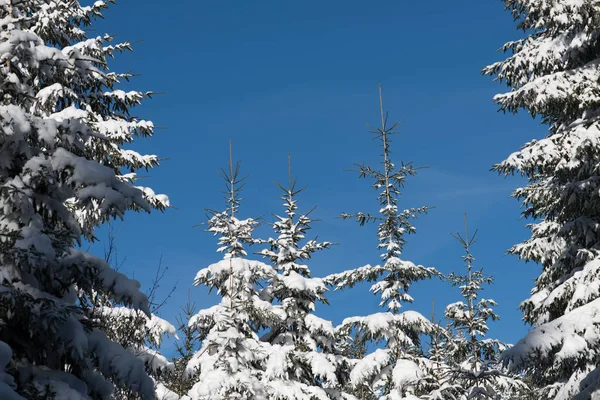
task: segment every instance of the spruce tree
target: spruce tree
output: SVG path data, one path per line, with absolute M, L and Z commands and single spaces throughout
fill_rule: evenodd
M 282 199 L 285 207 L 284 215 L 274 215 L 276 221 L 272 224 L 276 237 L 266 240 L 268 247 L 259 253 L 268 258 L 278 274 L 271 278 L 269 285 L 265 290 L 263 296 L 277 303 L 285 313 L 285 320 L 275 320 L 275 324 L 269 327 L 261 339 L 271 345 L 271 351 L 264 379 L 272 390 L 269 395 L 271 399 L 326 399 L 340 396 L 340 383 L 338 379 L 344 366 L 344 358 L 337 350 L 333 324 L 317 316 L 315 310 L 317 303 L 328 304 L 325 294 L 327 289 L 321 278 L 312 277 L 310 267 L 303 263 L 310 259 L 314 253 L 331 247 L 331 242 L 319 242 L 315 239 L 305 240 L 313 221 L 310 216 L 314 208 L 307 213 L 298 214 L 297 196 L 305 189 L 297 187 L 297 179 L 292 177 L 289 155 L 288 156 L 288 169 L 289 185 L 285 187 L 277 183 L 282 192 Z
M 452 333 L 441 325 L 442 321 L 435 320 L 434 303 L 432 300 L 432 312 L 431 321 L 434 326 L 428 334 L 429 340 L 426 353 L 426 358 L 422 365 L 423 375 L 419 381 L 417 391 L 420 398 L 424 400 L 457 400 L 460 393 L 460 384 L 448 378 L 450 377 L 452 368 L 450 360 L 451 341 Z
M 458 234 L 452 235 L 459 241 L 465 252 L 462 257 L 465 263 L 466 274 L 450 273 L 447 279 L 453 286 L 458 287 L 464 300 L 449 304 L 445 310 L 444 317 L 448 323 L 447 331 L 448 335 L 443 339 L 441 357 L 445 362 L 437 373 L 443 383 L 437 393 L 450 397 L 469 399 L 501 400 L 507 398 L 518 398 L 525 389 L 525 384 L 514 376 L 504 373 L 499 363 L 500 355 L 508 346 L 499 340 L 487 338 L 488 321 L 495 321 L 499 319 L 493 308 L 496 304 L 495 300 L 482 298 L 480 294 L 484 284 L 493 284 L 493 278 L 486 275 L 482 269 L 475 269 L 473 265 L 475 259 L 471 252 L 471 247 L 477 240 L 477 231 L 470 237 L 465 219 L 465 236 Z
M 277 274 L 272 268 L 262 262 L 246 259 L 247 253 L 244 247 L 255 242 L 252 236 L 253 230 L 258 224 L 253 218 L 239 219 L 240 192 L 244 179 L 240 175 L 240 164 L 233 165 L 232 157 L 230 152 L 229 169 L 221 171 L 226 182 L 226 195 L 227 207 L 225 211 L 209 211 L 212 216 L 208 222 L 208 231 L 220 237 L 218 252 L 225 254 L 222 260 L 199 271 L 193 285 L 205 285 L 222 297 L 220 303 L 208 309 L 202 310 L 190 319 L 189 325 L 196 329 L 201 347 L 190 359 L 187 366 L 187 376 L 195 376 L 195 383 L 188 394 L 193 400 L 209 399 L 213 400 L 239 398 L 266 399 L 267 389 L 261 380 L 269 351 L 259 339 L 257 332 L 259 327 L 271 324 L 268 320 L 282 318 L 282 313 L 270 303 L 259 298 L 258 282 L 266 280 Z
M 108 295 L 96 292 L 92 299 L 93 303 L 89 308 L 89 314 L 95 323 L 104 330 L 109 338 L 117 343 L 143 361 L 147 372 L 154 381 L 157 400 L 171 400 L 175 398 L 165 386 L 166 378 L 172 374 L 174 369 L 174 364 L 161 354 L 160 347 L 165 336 L 171 336 L 177 338 L 176 328 L 170 323 L 157 315 L 160 309 L 166 302 L 175 289 L 174 286 L 164 299 L 157 300 L 157 290 L 167 271 L 167 267 L 163 266 L 161 258 L 156 269 L 155 277 L 147 290 L 151 313 L 150 317 L 141 311 L 117 304 Z M 121 270 L 126 258 L 119 258 L 115 235 L 110 225 L 104 260 L 116 270 Z M 114 400 L 136 400 L 140 398 L 130 389 L 117 389 L 113 395 Z
M 73 399 L 109 399 L 116 387 L 135 393 L 145 399 L 154 399 L 154 385 L 144 370 L 143 362 L 109 339 L 85 306 L 96 293 L 102 293 L 118 303 L 149 312 L 147 297 L 139 291 L 140 284 L 113 270 L 104 260 L 76 248 L 84 239 L 94 239 L 94 229 L 101 222 L 124 215 L 128 209 L 151 211 L 152 207 L 164 208 L 169 204 L 166 196 L 153 196 L 151 190 L 132 186 L 136 168 L 156 166 L 156 156 L 141 156 L 133 150 L 124 150 L 120 145 L 134 140 L 135 136 L 152 134 L 152 123 L 131 117 L 129 111 L 147 95 L 137 92 L 125 93 L 115 87 L 130 75 L 110 72 L 106 60 L 116 52 L 131 49 L 129 44 L 111 45 L 112 36 L 88 38 L 85 30 L 108 5 L 101 1 L 85 7 L 74 1 L 9 0 L 0 3 L 3 25 L 0 35 L 0 72 L 2 85 L 0 105 L 0 267 L 2 274 L 0 285 L 0 363 L 4 368 L 0 397 L 10 399 L 52 398 L 58 394 Z M 132 175 L 122 175 L 121 167 L 129 167 Z
M 378 192 L 379 212 L 375 214 L 359 212 L 355 214 L 342 213 L 342 218 L 354 218 L 362 225 L 371 222 L 377 223 L 378 249 L 383 250 L 381 257 L 383 264 L 374 266 L 369 265 L 326 277 L 326 282 L 339 289 L 353 286 L 361 281 L 374 282 L 370 291 L 381 296 L 380 307 L 387 307 L 388 311 L 367 316 L 346 318 L 338 329 L 348 336 L 354 331 L 364 332 L 360 335 L 362 341 L 384 342 L 386 347 L 377 349 L 356 362 L 350 376 L 352 386 L 369 390 L 372 394 L 384 399 L 398 399 L 413 395 L 417 383 L 423 375 L 421 366 L 424 356 L 421 350 L 420 335 L 433 329 L 432 323 L 419 313 L 412 311 L 401 312 L 402 303 L 410 303 L 414 300 L 408 293 L 411 284 L 438 275 L 437 270 L 418 265 L 400 258 L 406 240 L 404 235 L 415 232 L 411 219 L 427 211 L 427 207 L 399 210 L 398 199 L 407 177 L 415 175 L 418 170 L 410 163 L 397 166 L 391 161 L 390 140 L 399 123 L 389 126 L 384 109 L 380 85 L 379 90 L 380 98 L 381 128 L 375 128 L 373 132 L 382 145 L 383 171 L 366 165 L 357 165 L 360 177 L 373 179 L 372 185 Z
M 523 110 L 539 118 L 549 129 L 546 137 L 526 143 L 522 148 L 494 167 L 500 173 L 506 175 L 517 173 L 529 179 L 527 185 L 514 191 L 513 196 L 522 202 L 524 217 L 532 219 L 530 238 L 511 248 L 510 252 L 522 259 L 540 264 L 542 269 L 529 298 L 521 303 L 525 322 L 533 325 L 534 329 L 505 354 L 505 360 L 516 370 L 523 369 L 532 374 L 533 381 L 540 384 L 539 398 L 572 399 L 580 392 L 583 399 L 598 391 L 600 380 L 600 354 L 597 350 L 600 342 L 600 204 L 597 193 L 600 187 L 598 169 L 600 136 L 599 132 L 600 110 L 598 58 L 600 54 L 600 8 L 595 0 L 506 0 L 505 5 L 525 34 L 524 38 L 505 44 L 504 48 L 509 54 L 506 59 L 486 67 L 483 72 L 507 84 L 511 91 L 493 97 L 501 110 L 511 112 Z
M 338 345 L 341 349 L 350 369 L 346 375 L 348 375 L 352 367 L 357 361 L 362 359 L 367 353 L 367 341 L 363 339 L 364 332 L 358 331 L 352 331 L 348 334 L 348 329 L 336 329 L 336 338 Z M 345 393 L 351 395 L 360 400 L 377 400 L 378 396 L 367 385 L 362 383 L 357 385 L 352 383 L 349 379 L 346 378 L 341 390 Z
M 176 319 L 179 335 L 178 339 L 175 343 L 175 349 L 176 353 L 173 359 L 174 369 L 165 377 L 166 387 L 178 396 L 183 400 L 188 399 L 187 393 L 193 386 L 197 378 L 195 373 L 190 374 L 186 373 L 187 365 L 198 349 L 198 337 L 194 325 L 189 325 L 188 322 L 196 313 L 196 307 L 190 298 L 190 294 L 188 291 L 188 300 L 185 306 L 181 307 L 181 312 Z

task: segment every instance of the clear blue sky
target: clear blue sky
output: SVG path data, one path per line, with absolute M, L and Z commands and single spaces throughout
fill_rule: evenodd
M 438 0 L 424 2 L 368 1 L 239 1 L 213 0 L 173 3 L 149 0 L 120 2 L 106 13 L 106 19 L 95 26 L 98 33 L 111 32 L 120 40 L 139 41 L 134 52 L 120 57 L 111 65 L 117 70 L 142 74 L 125 88 L 165 92 L 138 109 L 135 114 L 168 128 L 158 130 L 154 138 L 137 143 L 136 149 L 168 158 L 141 183 L 169 196 L 176 209 L 150 215 L 127 215 L 125 224 L 117 223 L 119 255 L 128 257 L 123 269 L 147 285 L 161 256 L 170 269 L 162 287 L 163 293 L 176 282 L 178 290 L 161 313 L 173 322 L 198 269 L 218 260 L 215 238 L 192 225 L 205 221 L 205 208 L 223 209 L 222 184 L 215 171 L 227 163 L 229 138 L 233 141 L 235 158 L 243 160 L 243 171 L 249 175 L 241 212 L 245 216 L 267 216 L 282 209 L 274 179 L 286 180 L 286 154 L 291 151 L 293 172 L 308 188 L 299 200 L 303 211 L 318 205 L 314 235 L 340 244 L 316 257 L 308 264 L 317 277 L 379 261 L 375 229 L 335 218 L 342 212 L 377 211 L 376 193 L 353 173 L 343 171 L 357 162 L 377 163 L 380 151 L 363 122 L 378 123 L 377 82 L 381 82 L 390 119 L 403 121 L 392 147 L 394 159 L 430 166 L 408 182 L 400 207 L 428 205 L 437 207 L 415 222 L 418 234 L 408 237 L 404 258 L 446 272 L 462 269 L 460 246 L 449 234 L 463 229 L 463 213 L 468 212 L 471 229 L 479 228 L 480 241 L 473 249 L 477 264 L 497 279 L 483 294 L 496 300 L 502 320 L 492 325 L 491 335 L 513 343 L 526 332 L 517 306 L 528 294 L 539 267 L 504 255 L 510 246 L 527 237 L 526 222 L 519 219 L 519 203 L 508 196 L 523 180 L 499 177 L 489 169 L 529 140 L 543 136 L 546 129 L 527 115 L 502 115 L 490 99 L 506 88 L 479 74 L 482 67 L 504 56 L 495 50 L 520 35 L 501 1 L 485 0 L 461 4 Z M 376 312 L 378 300 L 363 285 L 351 290 L 330 295 L 331 306 L 318 307 L 318 314 L 337 323 L 347 316 Z M 458 290 L 440 282 L 424 282 L 413 286 L 414 308 L 429 316 L 433 297 L 438 317 L 447 303 L 459 300 Z M 216 302 L 202 288 L 191 288 L 192 297 L 202 309 Z M 268 226 L 257 230 L 258 236 L 269 236 Z M 101 243 L 92 249 L 101 253 Z

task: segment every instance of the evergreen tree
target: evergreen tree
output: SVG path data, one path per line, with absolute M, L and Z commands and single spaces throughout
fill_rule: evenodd
M 165 386 L 166 378 L 173 373 L 174 364 L 161 354 L 160 347 L 164 336 L 173 336 L 177 338 L 176 329 L 172 324 L 156 315 L 174 291 L 174 286 L 171 291 L 163 300 L 157 301 L 156 297 L 158 288 L 165 275 L 167 268 L 162 265 L 162 258 L 157 267 L 155 276 L 147 292 L 151 312 L 150 317 L 141 311 L 117 304 L 105 294 L 96 292 L 89 313 L 94 322 L 105 331 L 108 337 L 119 344 L 144 362 L 147 371 L 154 381 L 157 400 L 179 400 Z M 110 225 L 104 260 L 117 271 L 121 269 L 125 260 L 118 257 L 118 250 L 116 244 L 116 238 Z M 113 396 L 115 400 L 135 400 L 140 398 L 130 388 L 116 390 Z
M 345 356 L 350 367 L 352 367 L 357 361 L 362 359 L 367 353 L 367 341 L 363 339 L 364 332 L 356 331 L 348 333 L 347 329 L 336 329 L 336 338 L 338 345 L 342 350 L 342 354 Z M 353 385 L 348 378 L 342 387 L 343 392 L 352 395 L 358 399 L 363 400 L 377 400 L 378 398 L 376 394 L 363 382 Z
M 386 343 L 384 349 L 379 348 L 356 362 L 350 376 L 353 387 L 368 388 L 372 394 L 384 399 L 395 399 L 408 398 L 414 391 L 416 384 L 423 374 L 421 367 L 424 358 L 420 346 L 420 335 L 431 330 L 434 326 L 425 317 L 414 311 L 399 312 L 403 303 L 414 301 L 407 291 L 412 283 L 439 275 L 435 269 L 425 267 L 400 259 L 405 239 L 404 234 L 416 232 L 410 220 L 419 214 L 427 211 L 427 207 L 398 210 L 398 198 L 407 177 L 415 175 L 417 170 L 409 163 L 397 167 L 390 159 L 390 136 L 396 132 L 397 123 L 387 126 L 387 115 L 384 111 L 380 86 L 380 94 L 381 128 L 376 128 L 373 132 L 382 145 L 383 172 L 366 165 L 358 165 L 359 177 L 372 179 L 374 188 L 379 191 L 378 199 L 381 207 L 378 214 L 373 215 L 368 213 L 342 214 L 342 218 L 355 218 L 361 226 L 369 222 L 378 222 L 377 236 L 379 240 L 378 249 L 385 250 L 381 257 L 384 265 L 366 266 L 326 277 L 326 282 L 339 288 L 350 287 L 362 281 L 375 282 L 370 290 L 381 296 L 380 306 L 387 307 L 389 311 L 362 317 L 353 317 L 345 319 L 339 329 L 349 335 L 353 331 L 363 332 L 360 340 Z
M 600 8 L 595 0 L 506 0 L 505 4 L 526 36 L 522 39 L 507 43 L 503 49 L 511 53 L 506 59 L 486 67 L 484 72 L 507 84 L 511 91 L 495 96 L 494 100 L 503 111 L 516 112 L 523 109 L 533 116 L 539 116 L 550 131 L 544 139 L 530 141 L 494 168 L 504 175 L 519 173 L 528 178 L 528 185 L 514 191 L 513 196 L 523 202 L 523 216 L 535 220 L 529 226 L 532 237 L 509 250 L 520 258 L 541 264 L 542 269 L 529 298 L 521 303 L 525 321 L 533 325 L 534 329 L 505 354 L 505 360 L 516 370 L 525 369 L 541 387 L 537 398 L 572 399 L 580 392 L 583 399 L 597 393 L 600 382 L 600 354 L 597 350 L 600 343 L 600 209 L 597 192 L 600 186 L 598 171 L 600 131 L 600 98 L 598 94 L 600 43 Z
M 426 353 L 427 357 L 422 363 L 423 376 L 418 382 L 417 387 L 417 391 L 421 399 L 428 400 L 457 400 L 460 392 L 460 384 L 448 378 L 451 374 L 451 368 L 449 349 L 452 347 L 447 344 L 451 343 L 451 332 L 440 325 L 442 321 L 437 321 L 435 317 L 434 305 L 432 300 L 432 314 L 431 321 L 434 326 L 428 334 L 429 338 L 428 348 Z
M 166 385 L 169 389 L 183 400 L 190 399 L 186 395 L 192 387 L 197 378 L 196 374 L 187 374 L 186 369 L 188 364 L 198 349 L 198 337 L 194 326 L 187 323 L 196 313 L 196 306 L 191 301 L 189 291 L 188 293 L 188 300 L 185 306 L 181 308 L 181 314 L 177 317 L 178 331 L 180 332 L 178 340 L 175 344 L 176 355 L 173 358 L 174 369 L 165 377 Z
M 196 381 L 188 394 L 193 400 L 208 399 L 214 400 L 238 398 L 266 399 L 267 389 L 261 380 L 269 350 L 259 340 L 256 327 L 271 324 L 268 320 L 282 318 L 282 313 L 266 301 L 259 298 L 257 283 L 268 279 L 275 275 L 275 271 L 264 263 L 243 258 L 247 255 L 244 246 L 254 243 L 251 232 L 259 224 L 252 218 L 242 220 L 237 218 L 240 201 L 239 194 L 244 181 L 240 176 L 240 163 L 234 168 L 230 152 L 229 170 L 222 173 L 227 185 L 226 198 L 228 206 L 224 212 L 210 211 L 212 215 L 208 222 L 209 231 L 219 236 L 219 252 L 224 253 L 224 259 L 199 271 L 193 285 L 204 285 L 221 296 L 221 302 L 217 305 L 199 312 L 190 319 L 189 325 L 196 329 L 202 347 L 191 358 L 187 366 L 187 375 L 196 375 Z
M 494 279 L 485 274 L 482 269 L 475 270 L 472 264 L 475 260 L 470 250 L 472 245 L 476 242 L 476 232 L 470 237 L 465 221 L 465 237 L 459 234 L 453 235 L 461 244 L 465 251 L 464 259 L 467 274 L 452 273 L 447 277 L 454 287 L 459 287 L 464 300 L 453 303 L 446 307 L 444 316 L 448 323 L 449 336 L 445 338 L 440 356 L 448 365 L 443 365 L 437 375 L 444 383 L 438 391 L 448 397 L 460 399 L 490 399 L 499 400 L 509 398 L 518 398 L 525 387 L 522 381 L 503 372 L 499 363 L 500 355 L 508 346 L 498 340 L 485 337 L 488 331 L 488 322 L 500 319 L 493 309 L 496 304 L 494 300 L 481 298 L 480 294 L 484 284 L 491 284 Z
M 2 278 L 0 284 L 0 363 L 4 368 L 0 397 L 4 399 L 51 398 L 57 394 L 70 399 L 109 399 L 116 387 L 135 393 L 145 399 L 154 399 L 154 384 L 144 370 L 143 362 L 109 339 L 85 306 L 98 292 L 115 302 L 149 312 L 147 297 L 139 291 L 139 283 L 114 270 L 103 260 L 75 248 L 84 239 L 94 239 L 94 229 L 100 223 L 114 217 L 122 217 L 128 209 L 148 211 L 168 206 L 168 199 L 132 185 L 135 169 L 157 165 L 156 156 L 144 157 L 132 150 L 123 150 L 121 144 L 132 141 L 138 135 L 151 135 L 153 124 L 130 117 L 129 110 L 147 96 L 138 92 L 124 92 L 114 88 L 130 75 L 109 72 L 106 60 L 116 52 L 130 48 L 129 44 L 111 45 L 112 37 L 87 38 L 85 29 L 108 6 L 102 0 L 84 8 L 76 1 L 13 0 L 0 2 L 3 27 L 0 37 L 0 73 L 2 85 L 0 105 L 0 268 Z M 128 167 L 133 175 L 121 175 L 120 167 Z
M 345 364 L 343 358 L 336 347 L 335 334 L 333 324 L 315 315 L 316 303 L 328 304 L 325 294 L 327 289 L 321 278 L 312 278 L 310 268 L 302 262 L 310 259 L 313 253 L 330 247 L 331 243 L 314 240 L 303 241 L 313 221 L 309 216 L 314 209 L 305 214 L 298 214 L 297 197 L 302 190 L 297 188 L 297 180 L 292 177 L 288 155 L 288 166 L 289 184 L 287 188 L 277 183 L 283 194 L 281 198 L 284 202 L 285 212 L 283 216 L 275 215 L 276 220 L 273 224 L 273 229 L 277 236 L 266 240 L 268 247 L 260 252 L 263 256 L 268 257 L 278 274 L 272 277 L 268 286 L 263 293 L 263 298 L 277 302 L 285 313 L 285 320 L 275 320 L 275 324 L 269 327 L 262 340 L 272 345 L 265 375 L 266 382 L 272 390 L 268 397 L 275 399 L 324 399 L 340 396 L 338 379 Z

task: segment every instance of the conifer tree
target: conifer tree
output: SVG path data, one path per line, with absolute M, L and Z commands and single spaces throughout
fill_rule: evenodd
M 355 331 L 348 333 L 348 329 L 336 329 L 336 338 L 338 345 L 342 350 L 342 354 L 346 357 L 350 369 L 357 361 L 362 359 L 367 353 L 367 341 L 363 339 L 364 332 L 359 331 Z M 353 384 L 347 378 L 342 386 L 342 390 L 344 393 L 352 395 L 360 400 L 378 400 L 377 395 L 365 383 Z
M 233 165 L 230 147 L 230 158 L 228 170 L 223 170 L 222 175 L 226 183 L 226 193 L 227 208 L 223 212 L 209 211 L 212 216 L 208 222 L 208 230 L 219 236 L 219 245 L 218 252 L 225 254 L 222 260 L 199 271 L 193 285 L 205 285 L 211 290 L 216 290 L 221 299 L 220 303 L 208 309 L 202 310 L 190 319 L 189 325 L 196 329 L 201 347 L 191 358 L 187 366 L 187 374 L 196 376 L 196 381 L 188 394 L 193 400 L 208 399 L 213 400 L 239 398 L 266 399 L 267 389 L 261 380 L 268 351 L 258 337 L 257 330 L 260 326 L 269 325 L 269 320 L 281 318 L 282 314 L 268 302 L 259 298 L 257 282 L 266 280 L 275 275 L 275 271 L 264 263 L 244 258 L 247 254 L 244 246 L 254 243 L 252 236 L 253 230 L 258 224 L 253 218 L 239 219 L 238 214 L 241 198 L 239 197 L 244 178 L 240 176 L 240 164 Z
M 271 351 L 265 375 L 265 380 L 271 389 L 270 398 L 277 399 L 325 399 L 340 396 L 340 383 L 338 379 L 344 366 L 344 360 L 336 347 L 334 327 L 331 321 L 323 320 L 315 314 L 316 303 L 328 304 L 325 294 L 327 289 L 321 278 L 312 278 L 310 268 L 303 263 L 310 259 L 313 253 L 330 247 L 331 243 L 305 239 L 313 221 L 309 216 L 315 208 L 304 214 L 298 214 L 297 195 L 305 189 L 297 187 L 297 179 L 292 177 L 290 159 L 288 154 L 288 171 L 289 183 L 288 187 L 276 183 L 281 190 L 285 209 L 283 216 L 274 215 L 276 220 L 272 225 L 277 237 L 266 240 L 268 247 L 259 253 L 268 258 L 278 274 L 272 277 L 262 296 L 281 305 L 281 310 L 285 312 L 285 320 L 275 320 L 275 324 L 269 327 L 262 340 L 271 345 Z
M 464 259 L 466 274 L 449 273 L 448 280 L 454 287 L 459 287 L 464 301 L 459 301 L 448 305 L 445 310 L 444 317 L 448 321 L 447 336 L 442 344 L 441 358 L 445 361 L 436 372 L 442 383 L 437 391 L 428 398 L 443 396 L 460 399 L 472 399 L 499 400 L 507 398 L 518 398 L 525 388 L 524 383 L 515 377 L 504 373 L 499 363 L 500 354 L 509 346 L 498 340 L 485 337 L 488 331 L 488 322 L 500 319 L 493 309 L 496 304 L 495 300 L 482 298 L 480 294 L 484 284 L 491 284 L 494 279 L 485 274 L 482 269 L 475 269 L 473 265 L 475 259 L 471 252 L 471 247 L 476 241 L 477 231 L 470 237 L 465 218 L 465 236 L 458 234 L 452 235 L 458 240 L 465 251 Z
M 189 399 L 187 394 L 197 379 L 196 373 L 190 374 L 186 373 L 187 366 L 190 361 L 198 349 L 198 337 L 194 325 L 189 326 L 188 322 L 196 313 L 196 307 L 190 298 L 190 294 L 188 291 L 188 300 L 185 306 L 181 308 L 181 312 L 177 319 L 177 323 L 179 335 L 178 339 L 175 344 L 176 355 L 173 358 L 174 369 L 166 376 L 165 380 L 167 388 L 183 400 Z
M 165 387 L 166 377 L 172 374 L 175 365 L 159 352 L 164 336 L 171 336 L 177 338 L 176 328 L 169 322 L 158 316 L 159 309 L 164 305 L 176 288 L 173 287 L 163 300 L 157 300 L 157 290 L 167 271 L 167 267 L 163 266 L 161 257 L 155 275 L 147 291 L 151 312 L 150 317 L 141 311 L 117 304 L 105 294 L 96 292 L 89 313 L 94 322 L 106 332 L 107 336 L 144 362 L 147 372 L 154 381 L 157 400 L 175 400 L 175 394 Z M 121 270 L 126 258 L 119 258 L 115 235 L 110 225 L 104 260 L 116 270 Z M 140 399 L 130 388 L 116 390 L 112 397 L 116 400 L 135 400 Z
M 533 325 L 534 329 L 505 354 L 505 360 L 516 370 L 525 369 L 541 387 L 537 398 L 572 399 L 580 393 L 585 400 L 598 391 L 600 380 L 600 354 L 597 350 L 600 343 L 600 223 L 598 164 L 600 101 L 598 93 L 600 42 L 600 8 L 595 0 L 505 0 L 506 9 L 510 11 L 525 35 L 523 39 L 505 43 L 504 50 L 510 53 L 506 58 L 485 68 L 483 72 L 507 84 L 511 91 L 493 97 L 502 110 L 512 112 L 524 110 L 533 116 L 540 116 L 542 122 L 549 127 L 546 138 L 530 141 L 494 168 L 503 175 L 518 173 L 529 179 L 527 185 L 514 191 L 513 196 L 522 202 L 524 217 L 533 219 L 530 239 L 511 248 L 510 252 L 522 259 L 540 264 L 542 269 L 529 298 L 521 303 L 525 321 Z
M 434 303 L 432 300 L 432 313 L 431 320 L 433 327 L 429 333 L 429 341 L 426 353 L 427 359 L 422 363 L 423 377 L 418 381 L 417 390 L 420 398 L 424 400 L 457 400 L 460 389 L 460 384 L 449 379 L 451 372 L 451 364 L 449 351 L 452 347 L 448 345 L 451 341 L 451 333 L 441 325 L 442 321 L 438 321 L 435 317 L 435 312 Z
M 107 59 L 118 51 L 130 49 L 130 44 L 111 45 L 112 37 L 87 38 L 85 29 L 108 5 L 102 1 L 84 7 L 75 1 L 3 0 L 0 4 L 3 26 L 0 36 L 0 186 L 0 350 L 0 363 L 4 368 L 0 397 L 4 399 L 49 398 L 58 394 L 69 399 L 109 399 L 116 387 L 135 393 L 145 399 L 154 399 L 154 384 L 145 372 L 143 362 L 109 339 L 95 323 L 86 304 L 97 292 L 107 296 L 113 301 L 149 312 L 147 297 L 139 291 L 140 284 L 113 270 L 105 261 L 75 248 L 84 239 L 94 239 L 94 229 L 98 224 L 111 218 L 122 217 L 128 209 L 148 211 L 168 206 L 168 199 L 132 185 L 136 168 L 156 166 L 158 159 L 154 156 L 141 156 L 133 150 L 124 150 L 120 145 L 134 140 L 135 136 L 152 134 L 152 123 L 129 116 L 130 109 L 147 96 L 138 92 L 126 93 L 114 87 L 131 75 L 109 72 Z M 120 167 L 129 167 L 132 175 L 122 175 Z
M 380 85 L 379 89 L 380 97 L 381 128 L 375 128 L 373 132 L 382 145 L 383 171 L 378 170 L 367 165 L 358 165 L 359 177 L 372 179 L 374 188 L 379 191 L 378 200 L 381 208 L 377 214 L 359 212 L 355 214 L 342 214 L 342 218 L 354 218 L 362 225 L 371 222 L 378 223 L 377 235 L 379 240 L 378 249 L 385 251 L 380 255 L 384 265 L 366 266 L 326 277 L 326 283 L 334 285 L 339 289 L 352 286 L 363 281 L 374 282 L 370 290 L 381 296 L 380 306 L 387 307 L 388 311 L 362 317 L 347 318 L 338 329 L 349 336 L 353 330 L 363 332 L 360 340 L 386 343 L 384 349 L 380 348 L 357 361 L 350 375 L 351 382 L 355 387 L 368 388 L 373 394 L 383 399 L 402 399 L 413 395 L 416 384 L 423 374 L 421 366 L 423 356 L 420 346 L 420 335 L 431 330 L 434 326 L 425 317 L 414 311 L 399 312 L 403 303 L 410 303 L 414 300 L 408 293 L 411 283 L 439 275 L 435 268 L 428 268 L 400 259 L 405 239 L 404 235 L 415 232 L 411 219 L 427 211 L 427 207 L 398 210 L 398 198 L 408 176 L 416 175 L 417 169 L 410 164 L 402 164 L 398 167 L 391 161 L 390 138 L 396 131 L 398 123 L 388 126 L 387 115 L 384 111 Z

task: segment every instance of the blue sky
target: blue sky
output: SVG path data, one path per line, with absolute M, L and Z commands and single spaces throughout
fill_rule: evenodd
M 160 288 L 164 294 L 175 283 L 178 288 L 161 313 L 173 322 L 198 270 L 218 260 L 215 238 L 192 225 L 205 221 L 205 208 L 224 208 L 217 170 L 227 162 L 229 140 L 233 140 L 234 154 L 249 177 L 240 214 L 247 216 L 266 216 L 283 210 L 274 181 L 287 179 L 287 153 L 291 151 L 293 172 L 307 188 L 299 202 L 302 211 L 318 206 L 314 215 L 322 219 L 312 230 L 320 239 L 340 243 L 309 262 L 314 275 L 321 276 L 379 261 L 374 226 L 363 227 L 336 218 L 341 212 L 378 211 L 376 193 L 353 173 L 344 171 L 357 162 L 378 163 L 380 150 L 368 133 L 364 122 L 378 123 L 377 83 L 383 84 L 385 105 L 391 120 L 401 120 L 401 132 L 392 142 L 393 160 L 413 161 L 416 166 L 429 166 L 408 182 L 400 207 L 428 205 L 437 207 L 416 221 L 417 234 L 409 237 L 403 258 L 446 272 L 462 269 L 461 248 L 449 233 L 463 230 L 463 212 L 467 212 L 471 229 L 479 229 L 480 240 L 473 249 L 477 265 L 495 277 L 496 284 L 486 289 L 484 295 L 496 299 L 501 320 L 493 324 L 490 335 L 515 343 L 527 330 L 517 306 L 527 296 L 540 267 L 504 255 L 509 246 L 527 238 L 526 221 L 519 220 L 519 203 L 508 196 L 523 180 L 499 177 L 489 169 L 529 140 L 545 135 L 545 128 L 525 114 L 513 116 L 500 113 L 490 99 L 506 88 L 479 73 L 484 66 L 504 57 L 497 49 L 520 35 L 501 1 L 490 0 L 462 3 L 435 0 L 427 2 L 368 1 L 202 1 L 173 3 L 151 0 L 142 2 L 123 1 L 111 8 L 93 32 L 116 34 L 118 39 L 138 42 L 133 53 L 121 56 L 111 64 L 114 69 L 142 74 L 124 88 L 164 92 L 134 112 L 161 127 L 154 138 L 137 143 L 135 149 L 168 158 L 141 183 L 169 196 L 176 209 L 154 214 L 127 215 L 125 223 L 115 223 L 120 256 L 127 256 L 123 270 L 148 285 L 160 257 L 170 269 Z M 366 285 L 330 295 L 331 306 L 318 307 L 318 314 L 337 323 L 347 316 L 377 312 L 377 298 L 369 293 Z M 447 303 L 459 300 L 459 290 L 441 282 L 416 283 L 411 292 L 416 302 L 409 307 L 430 315 L 432 297 L 439 317 Z M 192 299 L 203 309 L 216 301 L 200 288 L 191 288 Z M 271 232 L 263 226 L 256 234 L 265 238 Z M 101 242 L 91 248 L 101 254 Z M 97 234 L 103 240 L 105 228 Z

